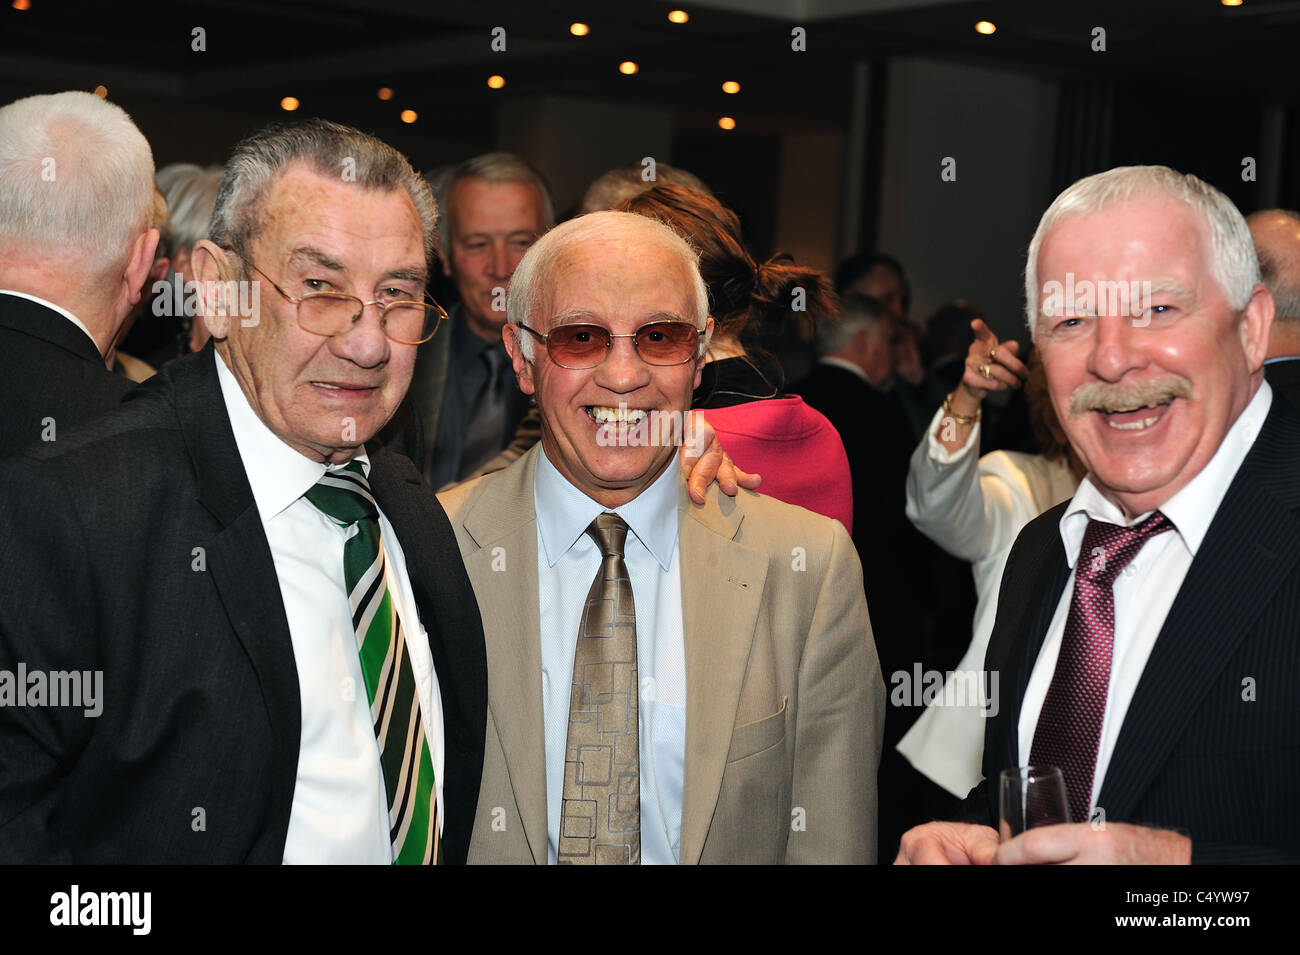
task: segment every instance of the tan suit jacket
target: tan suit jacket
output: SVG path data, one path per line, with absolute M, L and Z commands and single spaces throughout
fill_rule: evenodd
M 838 522 L 748 491 L 731 500 L 711 485 L 705 506 L 692 505 L 682 484 L 678 513 L 686 669 L 687 716 L 680 861 L 684 863 L 875 862 L 877 779 L 885 692 L 869 624 L 859 562 L 851 540 Z M 540 444 L 504 471 L 467 483 L 439 496 L 450 518 L 482 613 L 489 667 L 489 710 L 482 783 L 469 856 L 470 863 L 546 864 L 548 855 L 534 476 Z

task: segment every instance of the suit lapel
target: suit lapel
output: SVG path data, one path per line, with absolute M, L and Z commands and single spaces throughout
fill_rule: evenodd
M 1252 632 L 1254 622 L 1282 581 L 1291 576 L 1300 557 L 1300 522 L 1294 509 L 1300 502 L 1300 427 L 1293 419 L 1293 412 L 1275 398 L 1268 420 L 1225 496 L 1160 631 L 1124 719 L 1097 803 L 1110 818 L 1123 819 L 1130 815 L 1168 757 L 1211 686 L 1240 643 Z
M 464 556 L 470 579 L 482 582 L 479 600 L 492 681 L 489 687 L 489 704 L 504 752 L 512 788 L 534 862 L 545 865 L 548 857 L 545 748 L 542 697 L 537 535 L 533 489 L 536 460 L 540 445 L 527 454 L 522 465 L 510 468 L 485 483 L 481 494 L 466 506 L 460 522 L 479 549 Z
M 214 362 L 218 360 L 210 345 L 197 356 L 173 363 L 155 388 L 171 388 L 179 422 L 198 482 L 200 502 L 222 527 L 205 545 L 207 566 L 231 624 L 256 673 L 270 720 L 272 742 L 271 801 L 272 837 L 278 837 L 281 854 L 295 787 L 301 732 L 301 705 L 295 658 L 273 559 L 225 410 Z
M 1060 517 L 1069 502 L 1064 502 L 1030 523 L 1020 535 L 1000 588 L 997 617 L 984 664 L 985 671 L 998 674 L 999 715 L 989 721 L 986 731 L 984 771 L 992 798 L 996 800 L 997 778 L 1002 770 L 1020 765 L 1018 725 L 1026 686 L 1069 575 L 1069 569 L 1059 531 Z
M 679 498 L 680 558 L 687 694 L 686 742 L 680 856 L 681 864 L 698 864 L 717 802 L 764 589 L 768 558 L 734 541 L 743 517 L 739 501 L 721 496 L 716 483 L 710 487 L 704 508 L 691 504 L 683 483 Z

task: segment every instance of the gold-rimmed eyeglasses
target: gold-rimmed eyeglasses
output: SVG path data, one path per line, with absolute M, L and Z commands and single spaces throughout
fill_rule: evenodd
M 398 344 L 420 345 L 430 340 L 448 313 L 435 302 L 421 302 L 402 300 L 365 302 L 350 294 L 325 291 L 308 293 L 299 297 L 292 296 L 249 260 L 240 255 L 245 264 L 264 279 L 287 301 L 296 306 L 298 325 L 309 333 L 330 337 L 346 334 L 360 321 L 367 306 L 373 305 L 379 307 L 381 328 L 390 340 Z

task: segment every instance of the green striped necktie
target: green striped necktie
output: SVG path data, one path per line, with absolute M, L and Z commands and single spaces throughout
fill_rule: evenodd
M 304 495 L 309 502 L 343 527 L 357 525 L 357 532 L 344 543 L 345 580 L 380 757 L 389 808 L 390 841 L 395 864 L 429 864 L 442 861 L 434 772 L 409 654 L 394 600 L 388 586 L 384 553 L 381 543 L 377 508 L 360 461 L 352 461 L 341 469 L 328 472 Z

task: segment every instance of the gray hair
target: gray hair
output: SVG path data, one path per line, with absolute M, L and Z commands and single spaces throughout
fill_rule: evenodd
M 863 328 L 873 331 L 879 328 L 887 313 L 885 305 L 876 298 L 850 292 L 840 298 L 840 311 L 837 321 L 819 323 L 815 347 L 818 355 L 823 356 L 836 352 L 850 345 L 856 334 Z
M 1256 241 L 1255 246 L 1260 266 L 1262 279 L 1269 289 L 1275 301 L 1275 320 L 1300 322 L 1300 241 L 1293 240 L 1288 247 L 1270 246 L 1267 241 Z M 1247 217 L 1248 225 L 1271 218 L 1288 220 L 1293 234 L 1300 234 L 1300 212 L 1282 209 L 1270 209 L 1253 213 Z
M 450 208 L 448 203 L 451 192 L 457 183 L 466 179 L 478 179 L 494 182 L 529 182 L 536 187 L 540 196 L 544 229 L 548 230 L 555 225 L 554 207 L 548 184 L 540 171 L 525 159 L 512 153 L 502 152 L 493 152 L 474 157 L 449 170 L 439 170 L 437 195 L 439 205 L 445 212 Z M 444 214 L 440 227 L 439 236 L 444 255 L 449 248 L 450 240 L 448 216 Z
M 596 178 L 588 187 L 579 206 L 579 214 L 609 209 L 658 185 L 677 185 L 694 189 L 712 197 L 713 193 L 705 183 L 689 171 L 663 163 L 654 163 L 654 177 L 650 179 L 643 178 L 647 167 L 640 163 L 633 163 L 611 169 Z
M 527 251 L 512 276 L 507 297 L 507 319 L 511 325 L 530 324 L 557 266 L 572 247 L 594 242 L 607 244 L 625 239 L 640 243 L 653 243 L 678 256 L 686 265 L 691 278 L 695 325 L 703 330 L 708 320 L 708 291 L 699 272 L 699 254 L 675 231 L 659 221 L 633 213 L 601 211 L 572 219 L 550 230 Z M 532 335 L 517 332 L 523 357 L 530 362 L 534 360 Z M 708 341 L 702 341 L 699 354 L 703 355 Z
M 186 163 L 175 163 L 159 169 L 156 176 L 157 183 L 166 199 L 170 217 L 172 236 L 171 248 L 173 252 L 192 248 L 196 242 L 207 237 L 210 220 L 224 172 L 221 166 L 202 167 Z
M 1036 336 L 1039 310 L 1037 265 L 1040 248 L 1048 232 L 1064 218 L 1094 214 L 1109 205 L 1139 198 L 1162 196 L 1184 203 L 1204 217 L 1211 250 L 1211 271 L 1232 308 L 1244 309 L 1260 279 L 1260 271 L 1249 229 L 1239 210 L 1223 193 L 1194 175 L 1181 173 L 1163 165 L 1119 167 L 1081 179 L 1062 192 L 1043 214 L 1029 247 L 1025 274 L 1026 320 L 1032 336 Z
M 259 212 L 272 186 L 293 162 L 307 162 L 322 176 L 337 176 L 367 189 L 387 191 L 402 189 L 409 195 L 420 221 L 426 260 L 431 260 L 435 249 L 438 207 L 426 182 L 401 153 L 384 142 L 353 128 L 316 118 L 305 122 L 272 124 L 241 141 L 228 161 L 212 213 L 208 237 L 219 246 L 236 250 L 242 255 L 261 228 Z
M 154 162 L 148 142 L 123 109 L 90 93 L 73 91 L 23 98 L 0 108 L 0 241 L 46 249 L 72 248 L 84 254 L 89 269 L 97 271 L 125 259 L 135 238 L 148 229 L 155 214 Z

